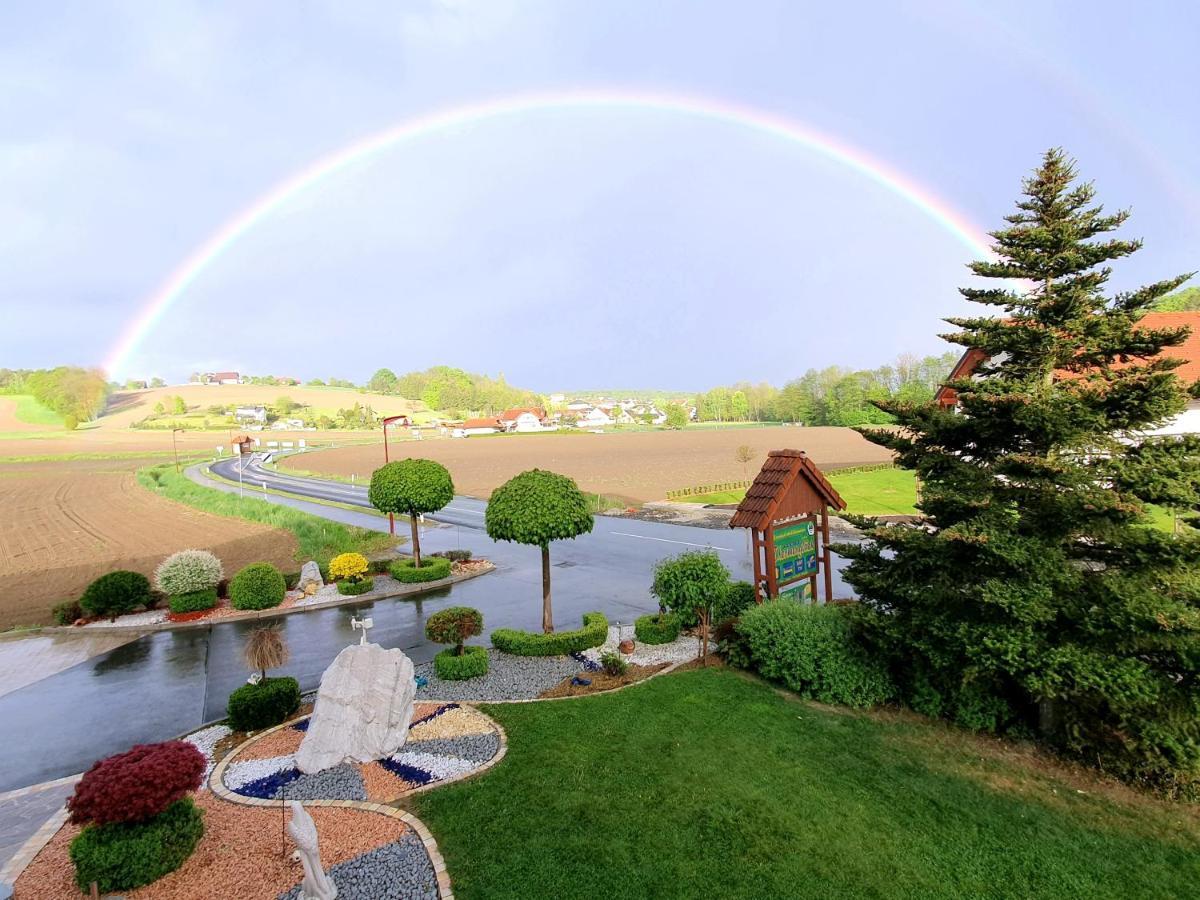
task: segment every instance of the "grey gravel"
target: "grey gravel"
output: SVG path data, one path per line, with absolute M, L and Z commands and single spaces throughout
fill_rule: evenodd
M 407 832 L 398 841 L 373 850 L 330 868 L 328 874 L 338 889 L 338 900 L 437 900 L 438 895 L 436 877 L 432 863 L 423 845 L 413 832 Z M 301 890 L 298 884 L 289 891 L 279 895 L 278 900 L 300 900 Z
M 499 750 L 499 735 L 492 734 L 464 735 L 459 737 L 409 741 L 404 746 L 405 750 L 448 756 L 480 763 L 490 760 Z
M 512 700 L 533 698 L 581 670 L 581 663 L 570 657 L 525 657 L 506 654 L 494 649 L 489 649 L 489 671 L 485 676 L 461 681 L 442 681 L 436 676 L 432 662 L 415 665 L 415 675 L 426 677 L 428 684 L 417 689 L 417 699 L 454 700 Z
M 277 796 L 289 800 L 343 799 L 364 801 L 367 799 L 365 785 L 359 771 L 349 763 L 345 763 L 316 773 L 303 775 L 280 790 Z

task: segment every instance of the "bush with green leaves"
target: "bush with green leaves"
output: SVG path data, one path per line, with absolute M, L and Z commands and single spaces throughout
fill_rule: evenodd
M 636 619 L 634 627 L 637 640 L 645 644 L 655 645 L 671 643 L 678 638 L 681 630 L 679 618 L 672 613 L 660 613 L 640 616 Z
M 166 595 L 171 596 L 215 589 L 223 578 L 223 568 L 219 559 L 209 551 L 192 549 L 177 552 L 169 556 L 157 567 L 154 577 L 156 587 Z
M 340 580 L 335 582 L 339 594 L 346 596 L 359 596 L 368 592 L 374 589 L 374 582 L 372 578 L 364 578 L 360 580 Z
M 131 890 L 151 883 L 180 867 L 193 852 L 204 832 L 203 816 L 189 797 L 176 801 L 155 817 L 145 821 L 86 826 L 70 843 L 69 855 L 75 868 L 75 881 L 81 890 L 87 891 L 94 881 L 102 894 Z
M 80 607 L 91 615 L 115 617 L 130 612 L 139 607 L 147 604 L 150 600 L 151 588 L 149 580 L 141 573 L 125 570 L 117 570 L 99 577 L 89 584 L 80 598 L 79 603 Z
M 445 680 L 466 680 L 487 674 L 489 662 L 487 648 L 476 646 L 465 646 L 461 655 L 457 655 L 453 648 L 448 648 L 436 654 L 434 661 L 435 672 L 438 678 Z
M 418 516 L 439 511 L 454 499 L 454 487 L 450 474 L 446 468 L 434 460 L 411 458 L 388 463 L 373 472 L 368 492 L 368 498 L 373 507 L 385 513 L 408 515 L 410 521 L 413 555 L 417 565 L 421 564 L 418 522 Z
M 735 619 L 748 609 L 757 604 L 757 593 L 753 584 L 745 581 L 735 581 L 730 584 L 725 594 L 713 602 L 712 622 L 719 624 L 729 619 Z
M 425 557 L 418 568 L 414 558 L 409 558 L 397 560 L 392 563 L 389 570 L 393 578 L 402 583 L 422 583 L 440 580 L 450 576 L 452 565 L 449 559 L 433 557 Z
M 270 563 L 261 562 L 248 565 L 239 571 L 230 582 L 229 591 L 231 605 L 237 610 L 260 610 L 276 607 L 282 602 L 286 594 L 286 583 L 283 574 Z
M 446 558 L 453 562 L 464 562 L 472 559 L 472 551 L 465 549 L 451 549 L 453 550 L 439 551 L 429 555 L 429 556 Z
M 274 726 L 284 721 L 299 708 L 301 694 L 297 680 L 291 677 L 276 677 L 261 680 L 258 684 L 246 684 L 231 692 L 227 706 L 228 726 L 235 731 L 255 731 Z
M 218 601 L 217 591 L 214 587 L 181 594 L 171 595 L 168 600 L 169 610 L 173 613 L 178 615 L 202 611 L 214 608 Z
M 709 629 L 713 605 L 725 599 L 730 588 L 730 574 L 718 557 L 715 550 L 695 550 L 685 552 L 674 558 L 660 561 L 655 567 L 651 593 L 659 600 L 660 609 L 676 614 L 684 628 L 699 624 L 701 640 L 700 655 L 705 656 L 708 651 Z
M 602 612 L 595 611 L 583 614 L 583 628 L 574 631 L 545 633 L 534 633 L 502 628 L 494 630 L 490 636 L 493 646 L 502 652 L 523 656 L 546 656 L 567 655 L 604 644 L 608 635 L 608 621 Z
M 473 608 L 462 606 L 455 606 L 441 610 L 430 616 L 426 623 L 425 632 L 427 639 L 437 643 L 454 645 L 452 649 L 455 655 L 462 655 L 466 639 L 482 634 L 483 616 L 479 611 Z
M 72 625 L 76 621 L 84 617 L 84 612 L 78 600 L 67 600 L 54 605 L 51 610 L 51 614 L 56 624 L 62 626 Z
M 627 673 L 629 665 L 622 655 L 617 651 L 610 650 L 602 653 L 599 660 L 601 667 L 606 674 L 616 677 Z
M 788 600 L 772 600 L 748 610 L 740 618 L 736 631 L 746 642 L 754 668 L 766 678 L 781 683 L 799 694 L 822 702 L 857 707 L 867 707 L 883 703 L 896 696 L 896 690 L 882 661 L 868 656 L 856 640 L 852 627 L 850 608 L 840 605 L 807 605 Z

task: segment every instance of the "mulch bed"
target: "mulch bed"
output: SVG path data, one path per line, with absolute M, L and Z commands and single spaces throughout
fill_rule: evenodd
M 624 675 L 610 675 L 602 670 L 581 672 L 578 676 L 592 681 L 590 685 L 575 685 L 571 683 L 575 676 L 567 677 L 557 685 L 541 693 L 538 698 L 570 697 L 602 692 L 643 680 L 665 668 L 669 664 L 664 663 L 648 666 L 630 665 Z

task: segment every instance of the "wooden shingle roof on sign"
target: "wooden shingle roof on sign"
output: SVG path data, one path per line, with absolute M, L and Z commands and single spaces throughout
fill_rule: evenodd
M 730 528 L 746 527 L 761 530 L 768 528 L 797 479 L 804 479 L 817 497 L 825 504 L 839 510 L 846 508 L 846 504 L 816 465 L 801 450 L 786 449 L 769 451 L 768 457 L 729 523 Z

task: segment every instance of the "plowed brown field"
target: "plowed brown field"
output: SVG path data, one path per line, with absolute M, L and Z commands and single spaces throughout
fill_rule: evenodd
M 804 449 L 817 464 L 828 469 L 890 461 L 890 452 L 868 441 L 848 427 L 763 427 L 759 428 L 689 429 L 674 431 L 509 435 L 415 441 L 392 442 L 392 459 L 410 456 L 435 459 L 449 468 L 458 493 L 484 498 L 510 477 L 535 466 L 573 477 L 583 490 L 637 502 L 664 499 L 668 491 L 753 477 L 769 450 L 788 448 Z M 365 478 L 383 462 L 382 444 L 367 444 L 312 452 L 290 458 L 283 464 L 299 470 Z M 750 446 L 755 458 L 743 467 L 734 454 L 740 445 Z
M 247 563 L 266 559 L 287 571 L 295 567 L 296 538 L 289 533 L 243 521 L 207 514 L 156 496 L 137 484 L 135 472 L 146 460 L 123 460 L 11 463 L 0 466 L 0 555 L 0 630 L 18 624 L 49 624 L 49 608 L 60 600 L 77 597 L 92 579 L 116 568 L 130 569 L 150 575 L 163 557 L 176 550 L 195 547 L 212 550 L 223 562 L 228 576 Z

